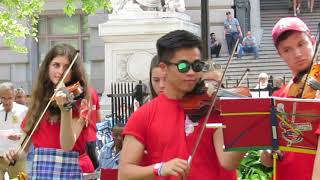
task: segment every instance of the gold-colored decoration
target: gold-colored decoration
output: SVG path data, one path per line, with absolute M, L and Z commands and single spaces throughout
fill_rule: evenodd
M 18 116 L 14 115 L 12 117 L 12 123 L 14 124 L 18 123 Z
M 24 172 L 19 172 L 18 176 L 16 176 L 18 177 L 10 180 L 28 180 L 28 175 Z

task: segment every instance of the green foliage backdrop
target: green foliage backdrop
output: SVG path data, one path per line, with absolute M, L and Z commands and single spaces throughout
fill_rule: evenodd
M 19 52 L 26 53 L 27 51 L 25 46 L 17 43 L 17 38 L 25 38 L 29 36 L 36 38 L 37 32 L 37 27 L 39 14 L 44 10 L 43 7 L 46 1 L 47 0 L 0 0 L 0 36 L 3 36 L 4 42 L 7 45 L 14 51 Z M 66 4 L 64 8 L 64 12 L 69 16 L 71 16 L 74 14 L 78 4 L 80 4 L 82 11 L 87 14 L 92 14 L 96 12 L 96 10 L 101 9 L 109 11 L 111 9 L 111 5 L 110 1 L 106 0 L 66 0 Z

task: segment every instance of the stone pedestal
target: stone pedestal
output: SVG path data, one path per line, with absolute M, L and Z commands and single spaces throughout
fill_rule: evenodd
M 106 102 L 105 107 L 102 108 L 110 109 L 110 100 L 107 99 L 106 94 L 110 94 L 111 90 L 110 84 L 113 82 L 124 81 L 129 82 L 142 80 L 143 82 L 148 83 L 149 75 L 149 68 L 152 57 L 156 54 L 156 41 L 165 34 L 171 31 L 179 29 L 186 30 L 200 36 L 200 27 L 190 21 L 190 17 L 185 14 L 179 13 L 165 12 L 151 11 L 153 12 L 144 11 L 142 12 L 129 12 L 121 14 L 113 14 L 109 16 L 109 20 L 105 23 L 99 25 L 99 34 L 105 43 L 105 89 L 101 101 Z
M 260 44 L 262 38 L 263 30 L 261 26 L 261 22 L 260 7 L 260 0 L 250 0 L 251 8 L 251 16 L 250 20 L 251 24 L 251 30 L 253 34 L 256 38 L 257 39 L 257 43 Z

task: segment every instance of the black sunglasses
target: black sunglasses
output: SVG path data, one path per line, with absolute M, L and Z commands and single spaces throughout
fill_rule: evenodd
M 190 63 L 186 60 L 181 60 L 179 61 L 177 62 L 179 63 L 175 63 L 169 62 L 169 64 L 171 64 L 176 65 L 179 72 L 181 73 L 185 73 L 189 71 L 191 67 L 194 72 L 198 72 L 202 71 L 205 65 L 206 64 L 202 61 L 198 60 L 196 60 L 192 63 Z

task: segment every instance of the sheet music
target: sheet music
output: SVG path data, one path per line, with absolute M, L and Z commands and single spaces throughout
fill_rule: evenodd
M 225 146 L 230 150 L 250 150 L 254 149 L 258 150 L 265 149 L 279 148 L 284 151 L 297 152 L 313 154 L 315 153 L 317 146 L 318 135 L 315 134 L 315 131 L 319 131 L 320 125 L 320 99 L 309 99 L 287 98 L 276 97 L 264 98 L 229 98 L 220 98 L 220 114 L 223 118 L 227 128 L 223 129 Z M 277 123 L 275 127 L 273 127 L 271 120 L 271 114 L 272 105 L 274 105 L 275 111 L 275 116 Z M 273 136 L 277 137 L 275 142 L 271 141 Z M 275 128 L 275 132 L 271 129 Z
M 269 97 L 269 91 L 251 91 L 250 93 L 254 99 L 255 98 L 263 97 L 266 98 L 264 97 Z
M 0 144 L 1 142 L 0 151 L 0 156 L 3 156 L 4 153 L 10 149 L 17 149 L 19 146 L 22 140 L 22 138 L 19 138 L 21 139 L 16 141 L 8 139 L 8 136 L 14 133 L 21 133 L 21 132 L 17 130 L 10 129 L 8 130 L 0 130 Z

